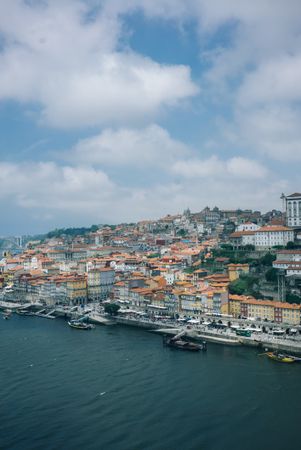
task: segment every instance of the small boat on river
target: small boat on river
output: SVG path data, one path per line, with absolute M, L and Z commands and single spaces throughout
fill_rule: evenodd
M 294 357 L 289 355 L 281 354 L 283 353 L 273 352 L 267 352 L 266 355 L 272 360 L 284 363 L 292 363 L 296 361 Z
M 95 328 L 95 326 L 91 324 L 89 324 L 79 320 L 70 320 L 69 322 L 68 320 L 68 325 L 73 328 L 83 330 L 90 330 Z

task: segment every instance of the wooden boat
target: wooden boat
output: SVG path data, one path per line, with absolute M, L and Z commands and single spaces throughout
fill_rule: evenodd
M 207 344 L 204 340 L 201 345 L 191 342 L 189 342 L 177 337 L 167 338 L 165 335 L 164 341 L 164 345 L 168 346 L 169 347 L 179 349 L 181 350 L 192 351 L 196 352 L 201 350 L 206 351 L 207 349 Z
M 72 320 L 67 322 L 70 327 L 82 330 L 90 330 L 94 328 L 95 328 L 95 326 L 91 324 L 88 324 L 78 320 Z
M 295 358 L 291 356 L 275 352 L 267 352 L 266 355 L 271 359 L 280 362 L 287 363 L 291 363 L 295 362 Z

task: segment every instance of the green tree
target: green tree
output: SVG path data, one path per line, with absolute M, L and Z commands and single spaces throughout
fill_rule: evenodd
M 262 264 L 266 266 L 272 266 L 273 261 L 276 260 L 276 255 L 272 254 L 268 252 L 262 257 L 260 261 L 261 263 Z
M 286 246 L 286 249 L 296 249 L 300 248 L 300 243 L 289 241 Z
M 273 282 L 273 283 L 277 282 L 277 269 L 273 268 L 268 269 L 265 275 L 266 280 L 269 282 Z
M 286 296 L 286 301 L 289 303 L 295 303 L 300 304 L 301 302 L 301 297 L 295 294 L 289 293 L 287 293 Z
M 120 306 L 116 304 L 112 303 L 106 303 L 104 307 L 105 312 L 113 316 L 117 315 L 118 312 L 120 308 Z
M 253 276 L 247 275 L 241 275 L 240 278 L 230 283 L 229 288 L 229 293 L 231 294 L 244 295 L 249 295 L 253 296 L 257 298 L 261 298 L 262 296 L 263 295 L 259 292 L 258 285 L 258 278 Z

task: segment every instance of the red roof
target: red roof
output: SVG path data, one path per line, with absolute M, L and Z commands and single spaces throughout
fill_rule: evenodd
M 284 226 L 274 226 L 270 225 L 272 226 L 267 226 L 261 227 L 261 228 L 256 231 L 258 232 L 272 232 L 289 231 L 293 231 L 289 228 Z

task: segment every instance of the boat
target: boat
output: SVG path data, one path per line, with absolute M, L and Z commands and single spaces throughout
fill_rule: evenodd
M 171 339 L 166 339 L 164 343 L 165 343 L 166 346 L 183 350 L 190 351 L 195 351 L 206 350 L 206 345 L 205 341 L 202 345 L 200 345 L 180 339 L 175 340 L 174 338 L 169 338 Z
M 94 328 L 95 328 L 95 326 L 91 324 L 88 324 L 78 320 L 70 320 L 69 322 L 68 320 L 68 325 L 73 328 L 84 330 L 90 330 Z
M 199 351 L 201 350 L 206 351 L 207 349 L 207 345 L 206 341 L 203 341 L 201 345 L 191 342 L 183 340 L 182 337 L 187 333 L 184 331 L 179 332 L 177 335 L 170 338 L 165 335 L 163 339 L 163 342 L 166 346 L 183 350 L 190 351 Z
M 295 358 L 291 356 L 283 354 L 276 352 L 267 352 L 266 355 L 271 359 L 280 362 L 287 363 L 291 363 L 295 362 Z

